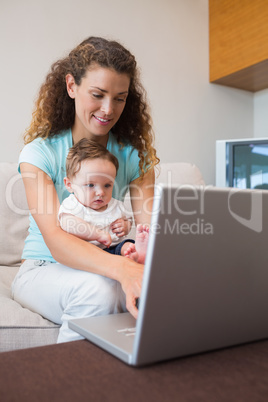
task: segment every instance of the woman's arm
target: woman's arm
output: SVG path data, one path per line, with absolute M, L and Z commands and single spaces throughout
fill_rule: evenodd
M 38 226 L 46 244 L 55 260 L 69 267 L 95 273 L 119 281 L 126 295 L 126 307 L 136 319 L 138 311 L 135 305 L 137 299 L 140 295 L 143 272 L 143 265 L 137 263 L 130 259 L 110 254 L 87 242 L 62 230 L 59 225 L 58 219 L 59 201 L 55 187 L 49 176 L 41 170 L 33 165 L 26 163 L 21 163 L 20 167 L 25 188 L 29 209 Z
M 111 237 L 109 233 L 86 221 L 74 215 L 64 212 L 60 214 L 59 220 L 61 228 L 67 232 L 87 241 L 97 241 L 108 247 L 110 246 L 112 242 Z
M 142 180 L 138 178 L 138 179 L 134 180 L 130 185 L 130 190 L 131 202 L 135 221 L 136 225 L 141 223 L 142 224 L 146 224 L 150 225 L 154 195 L 155 175 L 153 167 L 150 170 L 146 172 Z

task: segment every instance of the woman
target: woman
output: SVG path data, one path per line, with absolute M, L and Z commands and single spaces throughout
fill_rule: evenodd
M 122 256 L 112 256 L 91 244 L 63 231 L 60 227 L 57 219 L 59 206 L 68 193 L 63 184 L 66 157 L 71 147 L 84 137 L 101 143 L 118 158 L 119 165 L 113 197 L 122 200 L 129 186 L 136 224 L 149 224 L 153 198 L 154 167 L 159 161 L 152 145 L 153 135 L 143 89 L 139 81 L 135 57 L 122 46 L 116 42 L 94 37 L 90 37 L 74 49 L 69 56 L 54 63 L 40 90 L 31 124 L 25 135 L 25 145 L 19 159 L 19 169 L 23 178 L 30 213 L 30 227 L 22 257 L 22 265 L 13 283 L 13 298 L 26 307 L 61 325 L 58 343 L 80 338 L 68 328 L 68 320 L 73 317 L 106 314 L 124 311 L 125 306 L 133 316 L 137 318 L 136 300 L 140 294 L 144 266 Z M 123 229 L 117 226 L 113 231 L 120 233 Z

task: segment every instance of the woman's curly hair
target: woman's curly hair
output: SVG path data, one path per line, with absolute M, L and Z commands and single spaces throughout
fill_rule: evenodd
M 129 91 L 125 107 L 122 114 L 112 130 L 119 144 L 130 143 L 138 152 L 140 160 L 140 169 L 143 177 L 145 169 L 155 166 L 159 163 L 159 159 L 156 155 L 156 151 L 153 145 L 154 138 L 148 106 L 145 91 L 140 82 L 139 75 L 135 58 L 129 51 L 116 41 L 110 41 L 103 38 L 95 37 L 89 37 L 74 49 L 70 53 L 66 58 L 61 59 L 53 64 L 49 73 L 40 89 L 33 114 L 31 123 L 25 134 L 24 139 L 26 144 L 38 137 L 45 138 L 58 134 L 63 130 L 69 129 L 74 125 L 75 117 L 75 106 L 74 99 L 69 97 L 66 87 L 66 75 L 71 74 L 74 78 L 76 84 L 80 85 L 82 79 L 86 74 L 90 66 L 98 65 L 102 67 L 114 69 L 116 72 L 129 75 L 130 83 Z

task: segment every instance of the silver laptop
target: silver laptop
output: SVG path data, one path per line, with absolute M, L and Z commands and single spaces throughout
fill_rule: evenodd
M 137 321 L 128 313 L 69 320 L 69 326 L 89 340 L 130 365 L 139 366 L 170 359 L 268 338 L 268 191 L 254 190 L 221 189 L 210 187 L 168 187 L 158 184 L 155 196 L 149 241 Z

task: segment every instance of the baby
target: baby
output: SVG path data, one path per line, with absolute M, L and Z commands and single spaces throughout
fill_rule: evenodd
M 126 211 L 122 202 L 112 198 L 112 192 L 118 168 L 118 162 L 117 158 L 101 145 L 91 140 L 82 139 L 71 148 L 67 157 L 66 164 L 66 176 L 64 179 L 64 183 L 68 191 L 71 193 L 62 203 L 59 210 L 59 221 L 62 229 L 68 232 L 92 243 L 110 253 L 124 256 L 132 259 L 140 263 L 144 263 L 145 259 L 149 233 L 149 228 L 145 225 L 138 225 L 136 232 L 136 240 L 126 239 L 132 225 L 132 219 L 130 214 Z

